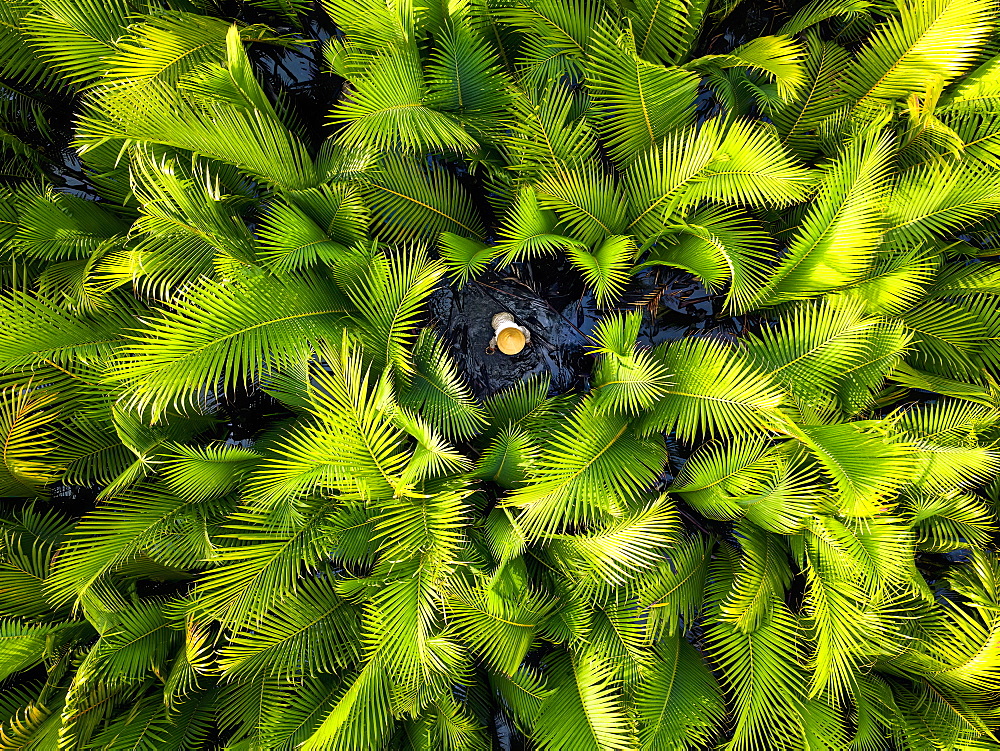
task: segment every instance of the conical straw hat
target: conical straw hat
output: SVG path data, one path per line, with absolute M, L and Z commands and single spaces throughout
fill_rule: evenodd
M 497 336 L 497 346 L 500 351 L 508 355 L 513 355 L 519 353 L 525 347 L 525 339 L 524 334 L 517 328 L 511 327 L 501 330 Z

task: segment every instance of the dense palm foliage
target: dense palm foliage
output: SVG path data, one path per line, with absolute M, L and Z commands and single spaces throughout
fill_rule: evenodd
M 237 8 L 186 0 L 2 0 L 0 131 L 6 187 L 0 195 L 0 749 L 528 749 L 549 750 L 990 749 L 1000 745 L 1000 563 L 996 556 L 1000 417 L 1000 138 L 1000 13 L 992 0 L 821 0 L 783 5 L 758 37 L 736 41 L 720 31 L 753 0 L 371 0 L 255 0 Z M 554 394 L 540 377 L 478 400 L 423 312 L 433 290 L 555 255 L 576 270 L 605 314 L 592 333 L 593 369 L 587 393 Z M 655 268 L 692 276 L 714 297 L 718 325 L 652 348 L 637 345 L 644 314 L 626 304 L 631 281 Z

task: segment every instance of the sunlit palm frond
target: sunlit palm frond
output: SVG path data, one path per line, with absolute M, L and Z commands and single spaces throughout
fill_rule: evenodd
M 417 324 L 421 308 L 435 285 L 443 277 L 444 270 L 440 261 L 431 260 L 420 248 L 391 257 L 376 252 L 362 267 L 351 263 L 337 273 L 339 285 L 355 311 L 352 318 L 366 352 L 380 368 L 390 365 L 404 376 L 412 371 L 412 349 L 417 337 Z
M 665 393 L 665 389 L 670 383 L 670 377 L 663 365 L 648 351 L 641 350 L 635 345 L 642 319 L 638 313 L 632 313 L 626 316 L 607 316 L 592 335 L 598 347 L 593 351 L 602 356 L 594 374 L 594 392 L 599 410 L 627 414 L 634 414 L 650 407 Z
M 693 338 L 674 343 L 662 354 L 662 364 L 673 380 L 665 394 L 642 420 L 640 424 L 643 431 L 673 430 L 680 440 L 690 441 L 701 435 L 731 435 L 743 432 L 766 432 L 782 421 L 776 410 L 784 398 L 781 388 L 739 350 L 710 339 Z
M 885 230 L 882 220 L 887 193 L 892 140 L 885 135 L 855 139 L 825 171 L 818 195 L 789 246 L 787 253 L 767 283 L 764 292 L 757 297 L 758 304 L 811 296 L 859 280 L 872 262 Z
M 364 74 L 352 76 L 352 96 L 333 111 L 332 120 L 343 127 L 338 141 L 345 146 L 378 150 L 398 148 L 408 151 L 435 149 L 469 151 L 477 149 L 477 144 L 454 115 L 427 105 L 430 93 L 416 50 L 411 47 L 385 50 L 367 65 Z
M 497 252 L 494 248 L 483 243 L 448 231 L 440 232 L 439 241 L 439 252 L 441 259 L 449 269 L 449 275 L 458 286 L 462 286 L 473 277 L 477 276 L 487 268 Z
M 274 202 L 258 229 L 261 247 L 260 257 L 263 264 L 277 273 L 287 273 L 322 264 L 331 265 L 350 252 L 345 246 L 331 239 L 327 232 L 293 202 Z
M 564 426 L 551 436 L 540 457 L 529 469 L 529 483 L 510 494 L 508 505 L 523 509 L 519 521 L 535 534 L 593 523 L 622 513 L 623 505 L 652 483 L 661 470 L 666 455 L 659 438 L 640 438 L 631 431 L 628 420 L 616 415 L 597 415 L 594 402 L 585 402 L 569 416 Z
M 173 310 L 164 310 L 135 335 L 110 375 L 130 392 L 133 404 L 160 413 L 169 406 L 200 404 L 217 389 L 231 388 L 237 383 L 258 379 L 270 370 L 291 364 L 308 355 L 310 348 L 305 342 L 322 338 L 339 339 L 350 304 L 332 288 L 330 281 L 318 276 L 292 281 L 260 275 L 229 283 L 205 281 L 191 289 Z
M 79 3 L 62 0 L 49 0 L 36 6 L 34 12 L 24 18 L 22 23 L 32 46 L 47 62 L 72 84 L 79 86 L 96 82 L 108 68 L 108 59 L 118 50 L 117 44 L 125 34 L 130 12 L 129 4 L 123 0 L 106 3 L 91 2 Z
M 719 621 L 733 626 L 744 633 L 752 633 L 771 620 L 782 592 L 786 590 L 792 578 L 787 552 L 779 537 L 746 524 L 736 526 L 737 541 L 741 551 L 739 568 L 734 572 L 731 586 L 719 606 Z
M 837 80 L 850 60 L 850 54 L 835 42 L 823 40 L 809 33 L 806 37 L 805 83 L 798 91 L 796 96 L 780 103 L 774 111 L 773 120 L 783 143 L 800 158 L 808 160 L 820 150 L 821 146 L 814 134 L 821 124 L 846 103 L 846 98 L 837 85 Z M 818 0 L 808 5 L 843 5 L 842 0 L 834 0 L 833 3 Z
M 638 252 L 634 242 L 630 236 L 611 235 L 591 252 L 575 246 L 570 246 L 566 252 L 571 264 L 581 272 L 588 286 L 594 291 L 595 297 L 599 305 L 604 305 L 620 296 L 628 280 L 630 268 Z
M 363 363 L 359 351 L 350 349 L 346 342 L 338 349 L 328 349 L 323 358 L 323 365 L 311 371 L 304 398 L 306 408 L 313 419 L 295 422 L 285 433 L 272 439 L 271 452 L 248 482 L 250 499 L 275 511 L 277 521 L 302 523 L 302 501 L 315 492 L 337 489 L 350 497 L 385 499 L 405 489 L 404 470 L 411 455 L 404 441 L 405 430 L 395 420 L 396 407 L 389 378 L 385 375 L 376 378 Z
M 556 690 L 542 704 L 535 724 L 534 733 L 540 749 L 547 751 L 564 748 L 571 748 L 592 751 L 607 749 L 622 750 L 632 747 L 633 741 L 627 717 L 616 700 L 615 679 L 609 663 L 598 654 L 585 654 L 574 660 L 567 655 L 560 655 L 553 665 L 549 686 Z
M 313 673 L 335 672 L 350 666 L 360 658 L 357 641 L 360 622 L 357 608 L 328 588 L 321 586 L 318 580 L 305 581 L 302 587 L 281 599 L 274 609 L 259 614 L 255 620 L 234 634 L 220 652 L 220 667 L 224 673 L 237 679 L 261 673 L 271 676 L 297 676 Z
M 641 572 L 654 568 L 677 540 L 678 517 L 671 504 L 663 497 L 639 511 L 582 535 L 554 535 L 549 542 L 549 551 L 558 566 L 566 571 L 571 582 L 582 590 L 611 591 L 636 579 Z
M 916 451 L 912 444 L 884 432 L 884 427 L 875 421 L 805 427 L 793 426 L 788 433 L 801 442 L 816 459 L 838 491 L 838 504 L 843 513 L 850 516 L 873 516 L 912 475 L 917 465 Z
M 509 210 L 506 220 L 499 230 L 498 237 L 499 241 L 492 252 L 499 256 L 497 265 L 502 268 L 515 261 L 529 260 L 540 255 L 552 254 L 561 249 L 575 247 L 581 248 L 585 245 L 578 240 L 564 236 L 558 226 L 558 220 L 555 212 L 541 206 L 536 190 L 524 187 L 519 193 Z
M 538 203 L 542 208 L 554 211 L 567 235 L 589 245 L 593 245 L 614 235 L 625 234 L 627 223 L 625 198 L 618 186 L 594 168 L 578 170 L 568 170 L 547 175 L 537 186 Z
M 950 169 L 930 165 L 907 172 L 900 179 L 886 208 L 887 237 L 906 242 L 917 242 L 936 237 L 948 237 L 981 219 L 993 216 L 1000 210 L 1000 199 L 990 171 L 974 166 L 959 165 Z
M 429 93 L 428 99 L 436 108 L 453 113 L 463 122 L 478 131 L 489 133 L 499 133 L 501 125 L 509 122 L 513 97 L 510 81 L 497 65 L 493 51 L 480 34 L 466 25 L 456 24 L 445 29 L 439 40 L 437 52 L 427 69 L 426 79 Z
M 486 422 L 483 412 L 451 360 L 442 342 L 431 330 L 423 330 L 412 347 L 414 364 L 414 370 L 408 383 L 399 388 L 397 396 L 399 403 L 419 413 L 446 436 L 452 439 L 467 439 L 480 431 Z
M 710 207 L 694 213 L 675 226 L 656 242 L 643 266 L 665 265 L 679 268 L 689 271 L 699 278 L 706 289 L 713 292 L 729 283 L 727 301 L 734 309 L 741 310 L 750 306 L 753 298 L 765 284 L 768 271 L 767 264 L 774 254 L 773 239 L 756 221 L 740 212 L 721 207 Z
M 682 637 L 678 635 L 670 639 L 664 639 L 657 646 L 656 658 L 637 691 L 636 706 L 640 721 L 639 738 L 643 751 L 678 751 L 711 742 L 717 737 L 725 712 L 721 689 L 699 652 Z
M 642 58 L 651 62 L 675 63 L 680 62 L 686 57 L 698 37 L 708 4 L 703 0 L 692 2 L 645 0 L 638 0 L 632 8 L 627 9 L 635 39 L 636 52 Z
M 201 501 L 224 495 L 237 487 L 261 457 L 253 451 L 236 446 L 216 446 L 194 447 L 175 444 L 158 458 L 158 470 L 167 486 L 181 497 L 188 500 Z
M 79 524 L 70 542 L 61 549 L 61 557 L 45 585 L 50 596 L 58 602 L 79 601 L 106 576 L 145 553 L 155 555 L 156 546 L 178 566 L 194 566 L 207 555 L 207 540 L 196 524 L 186 524 L 207 513 L 219 514 L 231 504 L 198 507 L 198 501 L 184 499 L 162 491 L 154 492 L 146 488 L 137 488 L 106 502 Z
M 518 173 L 528 178 L 543 176 L 553 171 L 559 173 L 588 162 L 596 150 L 596 140 L 589 122 L 577 112 L 579 104 L 570 90 L 551 84 L 538 93 L 522 93 L 514 99 L 513 108 L 519 127 L 511 132 L 504 140 L 509 166 Z
M 857 14 L 864 13 L 871 6 L 866 0 L 811 0 L 796 11 L 792 18 L 781 27 L 778 33 L 782 35 L 792 35 L 797 34 L 827 19 L 840 16 L 850 19 Z
M 12 201 L 16 220 L 10 250 L 14 256 L 51 261 L 85 258 L 113 239 L 122 236 L 126 228 L 119 218 L 104 209 L 97 203 L 66 193 L 49 190 L 34 191 L 29 188 L 16 193 Z
M 949 80 L 969 67 L 985 41 L 990 25 L 991 6 L 981 0 L 934 0 L 930 2 L 901 2 L 899 18 L 891 18 L 881 25 L 858 55 L 856 62 L 844 73 L 843 86 L 856 101 L 866 98 L 879 99 L 898 99 L 915 90 L 923 90 L 928 80 Z
M 100 105 L 92 105 L 80 127 L 80 139 L 94 148 L 106 138 L 118 138 L 186 149 L 237 166 L 255 177 L 289 189 L 313 188 L 318 181 L 312 158 L 299 138 L 286 127 L 256 81 L 236 27 L 231 27 L 227 39 L 227 62 L 210 69 L 192 83 L 193 88 L 186 94 L 158 79 L 153 79 L 140 89 L 120 84 L 108 84 Z
M 803 705 L 806 693 L 805 675 L 799 666 L 784 659 L 787 654 L 794 651 L 798 630 L 797 622 L 783 603 L 774 603 L 771 617 L 754 631 L 746 634 L 730 624 L 718 623 L 713 625 L 707 635 L 709 657 L 721 671 L 722 683 L 731 691 L 736 722 L 730 748 L 736 751 L 748 750 L 764 745 L 780 744 L 793 747 L 801 743 Z
M 786 388 L 802 400 L 818 405 L 826 402 L 854 372 L 874 362 L 880 363 L 887 374 L 895 363 L 879 349 L 883 331 L 879 319 L 867 317 L 857 308 L 847 305 L 837 307 L 805 304 L 798 307 L 790 314 L 780 318 L 777 327 L 762 329 L 760 338 L 750 342 L 748 348 L 750 355 L 767 368 L 771 376 L 783 382 Z M 902 354 L 902 348 L 896 352 L 897 360 Z
M 57 444 L 56 421 L 58 414 L 56 408 L 57 394 L 44 390 L 36 391 L 29 387 L 8 387 L 0 391 L 0 433 L 3 449 L 0 455 L 0 494 L 7 497 L 32 496 L 42 493 L 45 486 L 52 482 L 62 473 L 63 467 L 52 453 Z

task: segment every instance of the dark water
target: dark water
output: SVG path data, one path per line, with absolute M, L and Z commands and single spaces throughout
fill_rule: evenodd
M 551 378 L 552 393 L 587 390 L 593 363 L 591 334 L 602 317 L 612 311 L 643 310 L 644 321 L 639 340 L 640 346 L 650 346 L 676 339 L 705 328 L 713 312 L 713 300 L 691 276 L 669 270 L 643 273 L 630 283 L 622 299 L 612 309 L 601 309 L 579 280 L 579 273 L 561 261 L 549 260 L 517 265 L 498 273 L 492 272 L 459 288 L 443 286 L 434 292 L 429 304 L 430 321 L 451 347 L 451 354 L 477 396 L 485 397 L 532 375 L 547 372 Z M 494 314 L 506 311 L 531 332 L 531 343 L 518 355 L 488 354 L 487 349 L 494 333 L 490 323 Z

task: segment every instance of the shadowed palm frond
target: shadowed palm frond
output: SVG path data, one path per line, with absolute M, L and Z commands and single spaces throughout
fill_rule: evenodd
M 690 71 L 650 64 L 633 51 L 634 40 L 627 36 L 617 41 L 609 36 L 595 43 L 588 66 L 591 73 L 590 85 L 594 98 L 592 108 L 598 130 L 610 144 L 613 155 L 622 166 L 660 143 L 665 135 L 671 131 L 691 125 L 695 116 L 694 101 L 698 84 L 698 77 Z

